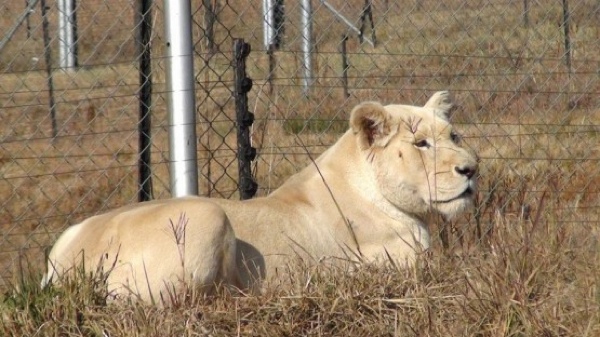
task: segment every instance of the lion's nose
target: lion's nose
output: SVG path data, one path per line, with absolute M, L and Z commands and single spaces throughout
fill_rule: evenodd
M 467 177 L 468 178 L 470 178 L 474 176 L 477 170 L 477 166 L 475 165 L 471 166 L 462 166 L 464 167 L 457 166 L 456 165 L 455 170 L 459 175 L 463 175 Z

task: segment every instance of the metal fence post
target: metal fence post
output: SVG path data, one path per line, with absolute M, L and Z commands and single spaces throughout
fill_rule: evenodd
M 214 53 L 216 48 L 214 30 L 215 23 L 217 19 L 216 9 L 216 5 L 217 5 L 215 0 L 203 0 L 203 4 L 205 8 L 204 15 L 204 34 L 206 38 L 206 44 L 207 48 L 210 53 Z
M 58 22 L 59 30 L 58 28 L 59 36 L 59 64 L 62 69 L 65 70 L 71 69 L 77 66 L 77 61 L 76 57 L 77 51 L 76 22 L 76 0 L 58 0 L 58 10 L 59 18 Z
M 264 17 L 263 26 L 263 37 L 265 50 L 268 50 L 270 45 L 274 44 L 273 41 L 275 34 L 275 29 L 273 11 L 273 0 L 263 0 L 263 13 Z
M 304 76 L 303 83 L 303 93 L 306 98 L 309 94 L 309 91 L 313 81 L 312 70 L 312 38 L 312 17 L 311 0 L 302 0 L 300 8 L 301 12 L 302 47 L 303 57 Z
M 49 102 L 48 102 L 52 126 L 52 136 L 54 140 L 58 134 L 58 127 L 56 119 L 56 107 L 54 93 L 53 72 L 52 67 L 51 44 L 51 40 L 49 31 L 48 12 L 47 14 L 48 9 L 45 0 L 41 0 L 40 2 L 42 18 L 42 25 L 44 45 L 44 55 L 46 67 L 47 79 Z
M 373 19 L 372 8 L 372 0 L 365 0 L 365 4 L 362 11 L 360 21 L 361 21 L 359 37 L 359 41 L 362 43 L 364 40 L 364 35 L 366 28 L 366 24 L 367 18 L 370 22 L 372 46 L 375 47 L 376 45 L 376 36 L 374 23 Z
M 340 51 L 342 59 L 342 82 L 344 95 L 344 99 L 350 97 L 348 86 L 348 71 L 349 67 L 347 51 L 347 45 L 348 35 L 343 35 L 341 40 Z
M 191 34 L 191 7 L 190 0 L 182 0 L 178 1 L 164 0 L 166 58 L 167 62 L 166 68 L 167 104 L 169 124 L 169 142 L 170 164 L 169 168 L 171 193 L 173 197 L 198 194 L 197 144 L 196 129 L 193 54 Z
M 263 14 L 264 18 L 263 25 L 263 37 L 265 50 L 270 50 L 272 45 L 274 49 L 279 49 L 282 45 L 284 30 L 285 12 L 283 0 L 263 0 Z
M 152 0 L 138 0 L 137 3 L 135 24 L 138 28 L 138 32 L 136 35 L 136 40 L 139 56 L 139 78 L 140 88 L 138 93 L 139 105 L 139 122 L 138 126 L 139 134 L 138 151 L 139 149 L 138 170 L 138 183 L 139 181 L 138 200 L 139 202 L 151 200 L 153 196 L 151 164 L 151 110 L 152 86 L 151 55 L 150 41 L 152 29 L 152 9 L 151 11 Z
M 523 22 L 525 27 L 529 27 L 529 5 L 528 0 L 523 0 Z
M 248 111 L 248 104 L 247 93 L 252 89 L 252 80 L 246 76 L 246 61 L 251 49 L 250 44 L 245 43 L 243 39 L 234 39 L 234 65 L 235 69 L 234 78 L 234 92 L 236 111 L 237 138 L 238 152 L 239 180 L 238 185 L 241 200 L 253 198 L 257 190 L 257 185 L 252 176 L 251 167 L 250 163 L 256 156 L 256 149 L 250 145 L 250 127 L 253 123 L 254 119 L 254 114 Z
M 565 58 L 565 62 L 568 70 L 569 76 L 572 71 L 571 62 L 571 58 L 572 54 L 571 49 L 570 26 L 570 15 L 568 3 L 568 0 L 562 0 L 563 18 L 562 24 L 564 31 L 564 40 L 565 52 L 564 54 Z

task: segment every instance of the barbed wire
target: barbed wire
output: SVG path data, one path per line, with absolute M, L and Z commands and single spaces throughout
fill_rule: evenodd
M 478 126 L 488 125 L 499 126 L 520 126 L 574 128 L 588 128 L 588 130 L 577 130 L 561 131 L 553 130 L 545 132 L 541 131 L 512 133 L 508 132 L 501 134 L 469 135 L 461 135 L 462 138 L 468 139 L 526 137 L 545 135 L 553 135 L 594 134 L 600 132 L 600 126 L 585 124 L 534 123 L 516 123 L 484 122 L 470 123 L 466 122 L 453 123 L 453 124 L 467 126 L 471 125 Z M 57 136 L 29 137 L 6 139 L 0 140 L 0 147 L 5 144 L 18 143 L 29 141 L 46 141 L 69 138 L 84 138 L 102 135 L 119 134 L 134 134 L 138 132 L 138 128 L 129 128 L 125 129 L 109 130 L 91 132 L 87 131 L 74 134 L 62 134 Z M 338 119 L 332 118 L 328 119 L 312 118 L 308 119 L 302 118 L 268 118 L 257 118 L 256 121 L 267 122 L 271 122 L 275 121 L 282 122 L 288 121 L 307 122 L 314 122 L 347 123 L 347 119 Z M 221 120 L 199 121 L 194 125 L 211 125 L 212 123 L 231 122 L 230 118 Z M 152 130 L 159 130 L 164 131 L 172 125 L 166 124 L 151 127 Z M 324 144 L 321 146 L 328 146 L 332 144 Z M 190 125 L 184 123 L 178 125 Z M 13 125 L 20 125 L 16 123 Z
M 537 76 L 564 75 L 571 75 L 569 76 L 600 74 L 599 70 L 591 71 L 573 71 L 519 72 L 489 73 L 483 72 L 465 73 L 461 72 L 453 73 L 445 73 L 442 75 L 449 78 L 468 77 L 497 77 L 526 76 L 533 77 Z M 71 87 L 55 87 L 54 90 L 62 94 L 66 94 L 70 92 L 77 92 L 107 89 L 137 88 L 140 83 L 120 83 L 112 85 L 99 85 Z M 380 79 L 420 78 L 431 79 L 440 77 L 440 73 L 411 73 L 413 74 L 397 75 L 346 76 L 348 80 L 365 79 L 375 80 Z M 276 77 L 271 79 L 263 78 L 258 78 L 253 80 L 261 83 L 286 81 L 299 82 L 305 78 L 297 77 Z M 486 90 L 489 92 L 501 92 L 537 94 L 549 94 L 564 93 L 559 91 L 519 90 L 507 90 L 503 91 L 495 90 Z M 0 96 L 11 96 L 22 94 L 33 94 L 48 93 L 49 89 L 41 89 L 36 91 L 26 90 L 20 91 L 0 92 Z M 98 95 L 86 96 L 86 100 L 97 100 L 117 97 L 131 97 L 136 95 L 134 94 L 126 95 Z M 214 80 L 202 81 L 204 85 L 215 84 L 220 84 L 224 87 L 228 87 L 233 84 L 233 80 L 221 80 Z M 316 80 L 341 80 L 341 76 L 321 76 L 313 78 Z M 6 105 L 4 107 L 18 108 L 43 105 L 43 102 L 38 104 Z M 352 87 L 352 89 L 373 90 L 378 88 L 366 86 Z M 57 103 L 76 103 L 82 100 L 62 100 Z M 160 87 L 166 86 L 166 82 L 158 82 L 154 81 L 153 85 Z M 334 85 L 330 84 L 326 85 L 320 84 L 319 87 L 329 87 L 338 88 L 342 86 Z M 168 90 L 157 90 L 155 94 L 169 94 Z M 285 86 L 301 87 L 301 84 L 292 84 Z M 586 91 L 582 93 L 596 94 L 599 92 L 592 92 Z M 422 88 L 411 88 L 411 90 L 425 90 Z M 474 90 L 466 89 L 462 91 L 472 91 Z
M 27 173 L 23 175 L 3 175 L 2 180 L 14 180 L 32 178 L 51 177 L 65 175 L 75 175 L 84 173 L 105 172 L 111 170 L 115 170 L 119 169 L 137 167 L 138 163 L 136 162 L 131 164 L 126 164 L 103 166 L 98 166 L 93 169 L 78 168 L 66 171 L 55 171 L 47 173 L 43 173 L 37 174 Z M 481 160 L 507 160 L 538 161 L 559 162 L 563 161 L 574 162 L 600 162 L 600 157 L 596 158 L 582 157 L 543 157 L 545 158 L 526 156 L 481 156 Z M 289 152 L 283 151 L 288 147 L 277 147 L 278 150 L 270 152 L 264 151 L 259 152 L 258 155 L 277 155 L 284 156 L 288 155 L 313 156 L 318 156 L 323 152 L 311 152 L 307 151 Z M 215 154 L 211 155 L 211 159 L 228 158 L 236 158 L 237 154 L 232 150 L 230 155 L 222 154 Z M 169 164 L 173 162 L 166 160 L 154 160 L 151 164 Z M 130 155 L 139 154 L 136 152 L 132 152 L 127 154 L 110 155 L 116 157 L 122 155 Z M 42 157 L 33 157 L 26 160 L 36 160 L 43 159 Z M 157 154 L 169 153 L 166 151 L 153 152 Z M 67 159 L 73 157 L 66 155 L 63 157 L 59 159 Z M 208 150 L 203 151 L 200 149 L 199 153 L 205 152 L 208 153 L 213 152 Z M 92 158 L 96 156 L 90 155 L 86 158 Z M 11 160 L 19 160 L 12 157 Z

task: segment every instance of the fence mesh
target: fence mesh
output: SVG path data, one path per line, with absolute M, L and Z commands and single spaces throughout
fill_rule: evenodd
M 201 194 L 217 197 L 238 198 L 233 89 L 233 38 L 243 38 L 252 45 L 247 72 L 255 81 L 249 96 L 250 109 L 256 116 L 251 139 L 259 154 L 253 165 L 260 196 L 268 193 L 328 147 L 346 129 L 349 110 L 362 100 L 377 100 L 386 103 L 423 104 L 433 91 L 451 89 L 457 103 L 452 119 L 482 159 L 478 212 L 457 221 L 458 241 L 476 224 L 483 231 L 495 216 L 533 218 L 541 209 L 556 222 L 593 227 L 599 220 L 600 165 L 599 161 L 600 79 L 600 5 L 596 0 L 532 1 L 386 1 L 312 1 L 312 85 L 305 92 L 302 25 L 300 1 L 285 1 L 283 6 L 281 45 L 269 54 L 263 40 L 264 13 L 261 2 L 209 0 L 192 1 L 195 58 L 198 146 Z M 55 2 L 39 2 L 26 17 L 26 2 L 5 2 L 0 5 L 0 25 L 7 34 L 3 37 L 0 62 L 0 176 L 1 208 L 0 267 L 3 283 L 11 280 L 25 264 L 40 265 L 45 250 L 65 227 L 106 209 L 137 201 L 138 92 L 139 88 L 136 7 L 130 1 L 106 0 L 76 3 L 78 54 L 78 67 L 62 70 L 58 65 L 58 10 Z M 169 197 L 163 46 L 162 2 L 153 3 L 152 66 L 152 156 L 153 194 L 156 199 Z M 41 4 L 47 6 L 49 49 L 45 49 Z M 363 23 L 366 28 L 361 42 L 357 33 Z M 347 69 L 341 50 L 345 39 Z M 54 101 L 55 117 L 50 112 L 51 93 Z M 45 50 L 50 50 L 50 64 L 46 62 Z M 52 77 L 53 93 L 49 89 L 49 73 Z

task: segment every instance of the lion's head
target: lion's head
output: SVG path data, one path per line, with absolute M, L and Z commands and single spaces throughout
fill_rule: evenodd
M 432 210 L 450 218 L 471 207 L 476 187 L 476 175 L 478 160 L 475 154 L 461 144 L 461 139 L 450 123 L 448 113 L 452 105 L 448 92 L 436 92 L 423 107 L 400 105 L 383 105 L 373 102 L 362 103 L 353 109 L 350 120 L 351 128 L 357 136 L 358 146 L 373 170 L 375 180 L 382 197 L 401 210 L 413 214 L 423 214 Z

